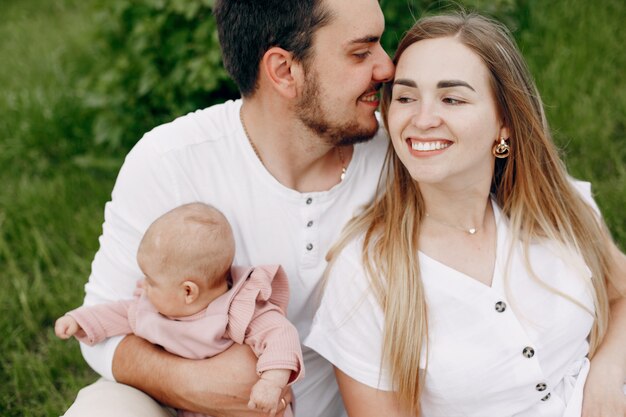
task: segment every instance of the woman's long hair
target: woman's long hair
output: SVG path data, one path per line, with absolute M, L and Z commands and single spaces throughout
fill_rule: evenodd
M 395 65 L 407 47 L 420 40 L 445 37 L 453 37 L 478 55 L 489 70 L 491 86 L 495 95 L 500 116 L 510 131 L 511 156 L 506 159 L 496 159 L 491 192 L 504 214 L 509 218 L 514 241 L 521 241 L 526 252 L 532 240 L 537 238 L 557 241 L 580 254 L 593 274 L 595 320 L 590 338 L 590 347 L 592 355 L 606 331 L 608 318 L 607 283 L 609 266 L 608 232 L 593 210 L 574 189 L 550 135 L 541 99 L 523 58 L 509 32 L 502 24 L 476 14 L 457 13 L 423 18 L 411 28 L 400 42 L 394 58 Z M 423 373 L 420 369 L 420 358 L 427 358 L 428 338 L 427 308 L 419 269 L 418 246 L 421 224 L 425 214 L 424 203 L 419 187 L 390 146 L 386 161 L 386 178 L 382 193 L 366 211 L 347 225 L 340 240 L 330 251 L 328 257 L 332 268 L 332 260 L 349 241 L 364 235 L 363 261 L 374 292 L 385 314 L 383 349 L 383 361 L 388 367 L 401 405 L 413 415 L 419 414 L 419 399 L 423 382 Z M 388 131 L 387 120 L 392 84 L 384 85 L 382 107 L 383 118 Z

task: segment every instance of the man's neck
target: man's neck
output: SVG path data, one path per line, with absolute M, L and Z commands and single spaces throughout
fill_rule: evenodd
M 255 101 L 247 98 L 243 103 L 241 115 L 244 128 L 253 149 L 269 173 L 285 186 L 300 192 L 311 192 L 326 191 L 341 182 L 342 170 L 347 167 L 352 156 L 353 147 L 343 147 L 341 150 L 305 127 L 300 121 L 295 118 L 289 109 L 279 108 Z

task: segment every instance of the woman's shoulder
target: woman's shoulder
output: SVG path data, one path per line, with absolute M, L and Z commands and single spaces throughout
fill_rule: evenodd
M 344 276 L 348 273 L 349 275 L 358 276 L 363 275 L 365 269 L 363 264 L 364 260 L 363 254 L 364 242 L 364 235 L 358 235 L 345 244 L 337 253 L 335 253 L 329 265 L 329 276 L 340 275 Z
M 574 189 L 579 195 L 583 201 L 592 207 L 596 213 L 600 214 L 600 210 L 594 199 L 592 189 L 592 184 L 589 182 L 577 179 L 573 177 L 569 177 L 570 183 Z

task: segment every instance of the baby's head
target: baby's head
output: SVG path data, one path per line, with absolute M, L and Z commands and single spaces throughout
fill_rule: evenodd
M 146 278 L 144 288 L 147 296 L 161 314 L 172 317 L 180 317 L 190 315 L 202 310 L 215 298 L 227 291 L 228 286 L 227 281 L 235 250 L 234 238 L 229 223 L 222 213 L 213 207 L 202 203 L 190 203 L 178 207 L 166 213 L 154 221 L 145 232 L 137 253 L 137 261 Z

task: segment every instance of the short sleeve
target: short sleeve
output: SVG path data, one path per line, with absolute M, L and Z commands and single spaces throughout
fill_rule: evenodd
M 366 385 L 381 390 L 390 391 L 392 385 L 387 372 L 382 365 L 382 348 L 384 317 L 382 310 L 371 290 L 369 282 L 361 262 L 361 244 L 354 240 L 338 257 L 329 273 L 323 295 L 312 325 L 311 331 L 304 341 L 305 345 L 313 349 L 343 372 L 352 378 Z
M 584 201 L 601 217 L 601 213 L 599 208 L 593 197 L 591 187 L 591 183 L 583 181 L 578 180 L 570 177 L 570 182 L 574 188 L 579 194 Z
M 86 292 L 84 306 L 92 306 L 100 303 L 132 298 L 138 280 L 144 277 L 136 262 L 137 249 L 143 233 L 153 220 L 179 204 L 178 189 L 172 179 L 171 168 L 151 144 L 153 137 L 147 134 L 127 156 L 118 176 L 112 195 L 112 200 L 105 205 L 105 220 L 102 234 L 99 239 L 100 247 L 94 258 L 90 277 L 85 287 Z M 106 339 L 101 344 L 93 346 L 81 345 L 83 355 L 88 364 L 97 372 L 106 378 L 112 378 L 112 357 L 122 337 Z

